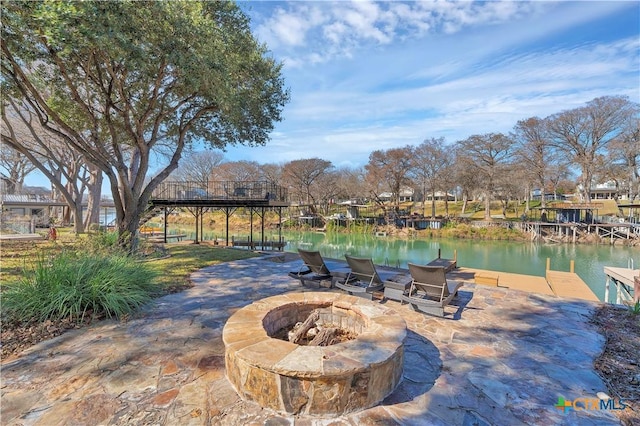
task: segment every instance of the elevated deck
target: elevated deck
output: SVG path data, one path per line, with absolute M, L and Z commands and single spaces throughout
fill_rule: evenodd
M 269 210 L 277 212 L 281 223 L 282 209 L 290 206 L 287 189 L 274 183 L 266 181 L 164 181 L 153 191 L 147 211 L 142 221 L 144 225 L 144 222 L 164 211 L 164 235 L 161 241 L 166 243 L 170 236 L 165 232 L 168 225 L 168 211 L 175 209 L 185 209 L 195 216 L 195 236 L 194 243 L 198 243 L 201 237 L 202 223 L 204 213 L 213 209 L 224 210 L 226 218 L 226 227 L 225 244 L 229 247 L 229 217 L 239 208 L 245 208 L 249 210 L 252 224 L 254 212 L 261 218 L 261 235 L 259 239 L 253 237 L 253 225 L 247 246 L 252 249 L 257 247 L 282 249 L 285 245 L 280 234 L 280 227 L 277 243 L 265 241 L 264 229 L 265 212 Z
M 168 181 L 160 184 L 153 192 L 150 203 L 155 206 L 190 207 L 210 207 L 214 208 L 235 207 L 259 207 L 264 208 L 289 206 L 287 190 L 283 187 L 266 181 L 208 181 L 204 182 L 184 181 Z

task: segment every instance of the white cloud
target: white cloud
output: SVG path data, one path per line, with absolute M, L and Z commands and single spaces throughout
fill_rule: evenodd
M 433 1 L 403 2 L 340 1 L 336 2 L 291 2 L 275 7 L 272 15 L 266 18 L 259 16 L 263 20 L 258 25 L 256 31 L 260 39 L 266 42 L 273 49 L 283 49 L 286 55 L 304 57 L 314 55 L 315 59 L 313 63 L 322 63 L 337 57 L 352 57 L 354 50 L 370 45 L 386 45 L 398 41 L 420 38 L 430 31 L 435 32 L 441 31 L 447 34 L 453 34 L 468 26 L 492 24 L 520 18 L 530 12 L 533 7 L 530 2 L 501 2 Z M 296 67 L 307 62 L 304 59 L 286 62 L 289 67 Z
M 630 11 L 629 3 L 611 2 L 433 2 L 333 2 L 296 2 L 276 6 L 299 21 L 303 44 L 282 44 L 274 49 L 275 54 L 286 61 L 286 80 L 292 91 L 292 100 L 284 112 L 285 121 L 279 124 L 271 142 L 265 147 L 253 149 L 239 148 L 228 155 L 264 162 L 282 162 L 302 158 L 320 157 L 339 165 L 363 165 L 373 150 L 420 143 L 426 138 L 443 136 L 450 143 L 478 134 L 510 131 L 518 120 L 534 116 L 542 117 L 581 105 L 602 95 L 626 95 L 639 102 L 638 71 L 640 67 L 640 47 L 637 24 L 624 36 L 616 36 L 619 20 L 607 21 L 606 17 L 626 8 Z M 268 21 L 279 12 L 260 22 Z

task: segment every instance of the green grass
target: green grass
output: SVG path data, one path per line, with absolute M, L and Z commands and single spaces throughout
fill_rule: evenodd
M 190 286 L 189 275 L 193 272 L 204 267 L 225 262 L 236 260 L 246 259 L 258 256 L 260 255 L 247 250 L 240 250 L 218 247 L 207 244 L 181 244 L 166 244 L 169 256 L 166 258 L 155 260 L 145 263 L 154 270 L 159 273 L 158 284 L 167 292 L 174 292 Z
M 249 251 L 229 249 L 203 244 L 174 243 L 164 245 L 162 252 L 169 256 L 161 257 L 148 255 L 150 247 L 144 247 L 147 261 L 141 262 L 141 256 L 126 256 L 114 247 L 115 239 L 109 235 L 93 234 L 74 238 L 69 237 L 54 241 L 36 241 L 3 243 L 0 254 L 2 263 L 2 315 L 5 320 L 22 322 L 69 318 L 79 321 L 88 316 L 92 318 L 113 317 L 119 318 L 131 313 L 155 297 L 168 293 L 180 291 L 191 286 L 189 279 L 191 273 L 203 267 L 223 262 L 255 257 L 260 255 Z
M 159 293 L 159 288 L 154 283 L 155 273 L 151 268 L 143 267 L 133 259 L 119 254 L 108 256 L 83 252 L 74 252 L 66 250 L 51 256 L 40 255 L 31 269 L 25 269 L 21 281 L 8 285 L 3 293 L 2 314 L 12 320 L 31 321 L 58 320 L 66 318 L 82 321 L 88 315 L 95 318 L 110 317 L 119 318 L 131 313 L 149 301 Z

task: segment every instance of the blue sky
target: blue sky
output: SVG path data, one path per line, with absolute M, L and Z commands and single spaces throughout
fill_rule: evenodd
M 366 164 L 372 150 L 419 144 L 426 139 L 444 137 L 448 144 L 475 134 L 510 131 L 518 120 L 536 116 L 541 117 L 580 106 L 597 97 L 607 95 L 628 95 L 633 101 L 640 102 L 640 1 L 595 1 L 565 2 L 534 1 L 498 2 L 429 1 L 425 2 L 314 1 L 239 3 L 251 18 L 254 34 L 269 47 L 274 57 L 284 62 L 284 75 L 291 92 L 291 101 L 285 108 L 283 122 L 277 124 L 270 143 L 259 148 L 231 147 L 225 155 L 227 159 L 279 163 L 301 158 L 319 157 L 330 161 L 336 166 L 360 166 Z
M 330 161 L 336 166 L 363 166 L 373 150 L 420 144 L 424 139 L 444 137 L 447 143 L 490 132 L 509 132 L 518 120 L 534 116 L 545 117 L 556 112 L 581 106 L 600 95 L 628 95 L 632 101 L 640 102 L 640 1 L 542 1 L 486 2 L 452 1 L 403 2 L 337 1 L 254 1 L 238 3 L 250 18 L 254 34 L 268 46 L 273 56 L 284 63 L 285 81 L 291 92 L 291 101 L 285 108 L 282 122 L 278 123 L 266 147 L 230 147 L 224 155 L 228 161 L 247 160 L 263 163 L 282 163 L 297 159 L 318 157 Z

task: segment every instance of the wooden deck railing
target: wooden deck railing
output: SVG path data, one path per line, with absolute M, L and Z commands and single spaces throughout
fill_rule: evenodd
M 283 187 L 267 181 L 208 181 L 204 182 L 188 181 L 167 181 L 160 184 L 154 191 L 152 197 L 153 199 L 170 200 L 264 200 L 287 201 L 288 198 L 287 189 Z

